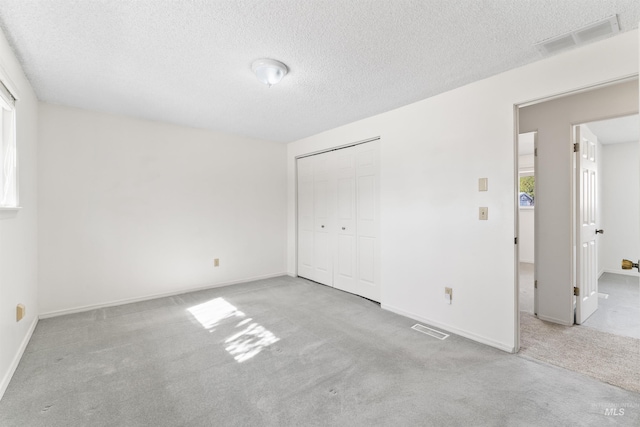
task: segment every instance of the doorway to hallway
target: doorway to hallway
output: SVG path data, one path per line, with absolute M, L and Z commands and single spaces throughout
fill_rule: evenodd
M 520 314 L 520 356 L 531 357 L 586 374 L 621 387 L 640 391 L 640 380 L 636 371 L 640 363 L 640 282 L 638 273 L 620 270 L 621 258 L 635 259 L 640 253 L 640 152 L 638 139 L 638 89 L 636 80 L 623 90 L 618 87 L 618 93 L 629 95 L 625 106 L 618 103 L 618 98 L 606 97 L 606 87 L 577 94 L 535 105 L 523 125 L 521 108 L 519 123 L 520 133 L 536 131 L 543 141 L 534 160 L 535 165 L 534 248 L 534 263 L 525 256 L 526 235 L 523 231 L 527 212 L 521 205 L 519 211 L 519 280 L 518 295 Z M 593 234 L 597 236 L 599 249 L 593 252 L 593 264 L 597 287 L 594 299 L 598 308 L 590 315 L 580 319 L 581 326 L 573 326 L 576 305 L 581 295 L 573 295 L 573 288 L 583 286 L 577 273 L 576 257 L 580 249 L 578 219 L 579 201 L 572 189 L 579 181 L 575 161 L 570 153 L 572 130 L 575 125 L 581 125 L 598 136 L 597 153 L 600 165 L 593 177 L 597 176 Z M 625 126 L 624 120 L 635 130 L 635 136 L 615 141 Z M 519 153 L 519 171 L 522 176 L 523 154 Z M 555 220 L 559 213 L 572 221 Z M 572 106 L 571 98 L 580 99 L 580 105 Z M 554 260 L 554 248 L 561 260 Z
M 583 150 L 576 147 L 574 129 L 579 124 L 584 136 L 592 122 L 613 117 L 621 117 L 633 114 L 637 123 L 638 103 L 638 80 L 634 79 L 522 107 L 518 111 L 518 121 L 520 133 L 536 132 L 536 145 L 534 159 L 535 178 L 534 235 L 534 311 L 540 319 L 565 325 L 573 325 L 577 296 L 582 301 L 584 297 L 594 294 L 595 285 L 586 286 L 582 281 L 585 275 L 581 268 L 580 255 L 588 255 L 593 272 L 589 276 L 595 280 L 599 274 L 598 246 L 605 241 L 603 213 L 598 198 L 598 193 L 621 193 L 633 200 L 640 199 L 640 178 L 637 178 L 638 156 L 635 165 L 636 175 L 633 186 L 624 185 L 605 190 L 597 188 L 598 169 L 590 170 L 588 176 L 589 194 L 577 190 L 583 170 L 576 172 L 577 156 L 599 159 L 608 148 L 601 148 L 602 144 L 595 141 Z M 632 226 L 624 226 L 629 239 L 636 243 L 626 249 L 630 252 L 640 254 L 640 215 L 636 210 Z M 577 238 L 581 229 L 585 229 L 583 222 L 588 223 L 590 232 L 579 243 Z M 524 207 L 520 206 L 518 214 L 519 223 L 523 223 Z M 586 210 L 589 215 L 584 221 L 579 221 L 578 214 Z M 609 262 L 610 272 L 622 271 Z M 519 252 L 523 255 L 525 246 L 519 243 Z M 590 201 L 589 205 L 579 205 L 582 199 Z M 518 230 L 521 243 L 525 233 Z M 612 223 L 619 223 L 620 219 L 609 218 Z M 590 251 L 583 251 L 585 244 Z M 623 256 L 633 258 L 633 254 Z M 597 303 L 596 298 L 590 300 Z

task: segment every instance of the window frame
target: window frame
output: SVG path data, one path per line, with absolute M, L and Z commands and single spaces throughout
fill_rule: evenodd
M 0 191 L 4 191 L 4 164 L 5 143 L 4 139 L 6 134 L 5 127 L 5 114 L 4 110 L 9 111 L 10 122 L 10 127 L 9 134 L 11 139 L 10 143 L 13 149 L 13 156 L 15 159 L 15 165 L 13 169 L 12 179 L 14 183 L 15 196 L 11 204 L 3 204 L 0 196 L 0 211 L 16 211 L 21 209 L 20 203 L 19 166 L 19 160 L 17 136 L 17 114 L 16 103 L 17 99 L 16 92 L 12 90 L 14 86 L 6 76 L 1 68 L 0 71 L 0 111 L 3 117 L 0 118 L 0 163 L 0 175 Z

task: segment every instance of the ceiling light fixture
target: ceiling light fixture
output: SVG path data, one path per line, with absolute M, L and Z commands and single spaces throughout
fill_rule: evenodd
M 258 80 L 270 87 L 279 82 L 288 72 L 286 65 L 278 61 L 270 59 L 260 59 L 253 62 L 252 67 L 253 72 L 257 75 Z

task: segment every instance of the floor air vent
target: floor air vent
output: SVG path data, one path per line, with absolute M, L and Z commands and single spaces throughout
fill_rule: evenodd
M 416 324 L 411 328 L 422 333 L 429 335 L 438 339 L 443 340 L 450 336 L 449 335 L 444 333 L 419 324 Z

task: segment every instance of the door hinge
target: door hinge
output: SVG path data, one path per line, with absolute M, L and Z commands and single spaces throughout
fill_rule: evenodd
M 574 143 L 573 147 L 573 151 L 576 152 L 580 151 L 579 150 L 579 143 Z
M 534 287 L 536 290 L 538 286 L 537 285 L 537 280 L 534 280 Z
M 580 294 L 580 289 L 578 287 L 574 287 L 573 290 L 574 290 L 574 294 L 575 296 L 579 296 Z
M 516 236 L 514 239 L 514 244 L 518 245 L 516 244 L 518 244 L 518 239 Z
M 537 156 L 537 148 L 535 148 L 534 151 L 534 156 Z

